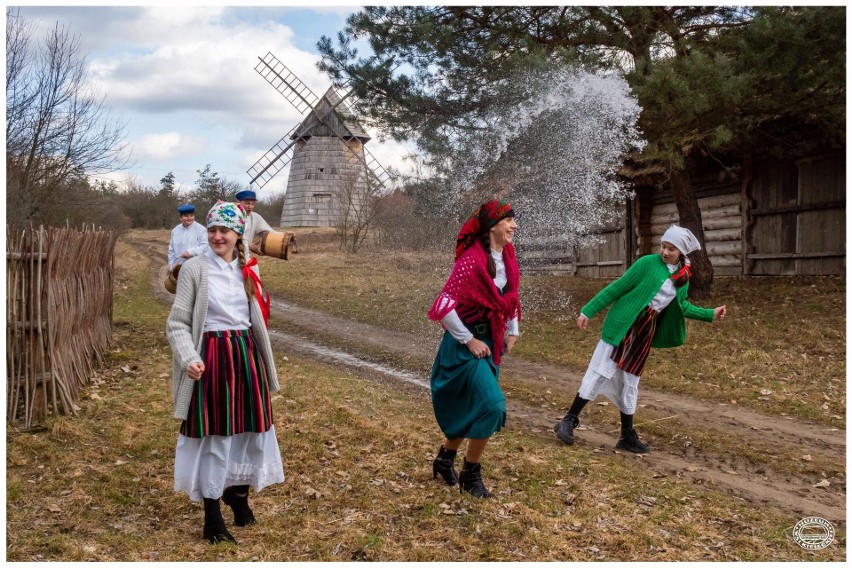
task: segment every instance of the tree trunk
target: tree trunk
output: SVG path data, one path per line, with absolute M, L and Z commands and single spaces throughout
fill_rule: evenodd
M 696 299 L 703 299 L 708 297 L 711 289 L 713 274 L 713 269 L 706 252 L 705 241 L 701 213 L 688 172 L 685 170 L 672 172 L 671 181 L 672 192 L 677 206 L 680 225 L 690 230 L 698 239 L 702 246 L 700 250 L 692 252 L 689 256 L 691 261 L 692 273 L 689 288 L 689 296 Z

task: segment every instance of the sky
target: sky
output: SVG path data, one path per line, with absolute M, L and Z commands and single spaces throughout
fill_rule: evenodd
M 207 163 L 220 177 L 249 186 L 248 169 L 302 118 L 293 106 L 254 70 L 259 58 L 271 52 L 320 97 L 332 83 L 316 66 L 319 56 L 315 45 L 323 35 L 335 38 L 347 19 L 359 6 L 307 7 L 294 5 L 256 6 L 183 6 L 177 1 L 168 4 L 139 6 L 70 6 L 20 5 L 20 15 L 36 26 L 33 38 L 41 40 L 45 32 L 58 23 L 79 37 L 93 87 L 105 97 L 104 104 L 114 116 L 124 121 L 132 168 L 108 175 L 123 187 L 129 179 L 146 186 L 158 187 L 163 176 L 172 171 L 178 191 L 190 191 Z M 412 147 L 379 140 L 380 133 L 367 129 L 373 138 L 366 146 L 383 166 L 407 170 L 403 157 Z M 288 170 L 283 170 L 257 192 L 260 199 L 285 192 Z M 360 54 L 369 54 L 369 46 L 361 44 Z

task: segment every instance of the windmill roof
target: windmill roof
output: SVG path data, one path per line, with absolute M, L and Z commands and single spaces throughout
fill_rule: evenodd
M 330 87 L 303 121 L 293 138 L 297 138 L 318 135 L 338 135 L 344 138 L 358 138 L 362 143 L 366 143 L 371 138 L 358 122 L 355 116 L 349 111 L 346 101 L 342 99 L 334 87 Z

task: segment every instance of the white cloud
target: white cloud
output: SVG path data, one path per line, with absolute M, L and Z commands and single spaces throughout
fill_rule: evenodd
M 182 135 L 176 131 L 159 134 L 148 134 L 139 141 L 133 144 L 133 159 L 144 161 L 164 162 L 169 160 L 198 154 L 203 152 L 206 146 L 204 138 Z
M 345 16 L 359 7 L 269 7 L 199 6 L 183 7 L 175 3 L 169 5 L 117 7 L 22 7 L 22 16 L 36 19 L 43 30 L 59 21 L 80 37 L 95 87 L 104 95 L 111 112 L 126 118 L 135 168 L 131 173 L 139 176 L 141 184 L 157 185 L 160 178 L 171 170 L 190 181 L 208 163 L 223 176 L 249 184 L 246 170 L 302 118 L 293 106 L 254 70 L 259 58 L 271 52 L 320 97 L 330 85 L 330 80 L 315 67 L 320 57 L 311 51 L 320 35 L 334 36 L 342 27 Z M 375 137 L 368 147 L 384 166 L 398 166 L 404 151 L 397 143 L 380 144 Z M 286 169 L 263 189 L 281 192 L 286 184 Z

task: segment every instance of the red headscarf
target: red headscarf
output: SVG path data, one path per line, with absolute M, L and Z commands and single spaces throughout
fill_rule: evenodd
M 505 200 L 489 200 L 474 211 L 470 218 L 465 223 L 462 227 L 457 238 L 456 255 L 454 256 L 458 259 L 462 252 L 474 242 L 483 224 L 487 225 L 487 229 L 493 227 L 504 218 L 514 216 L 514 212 L 511 206 Z

